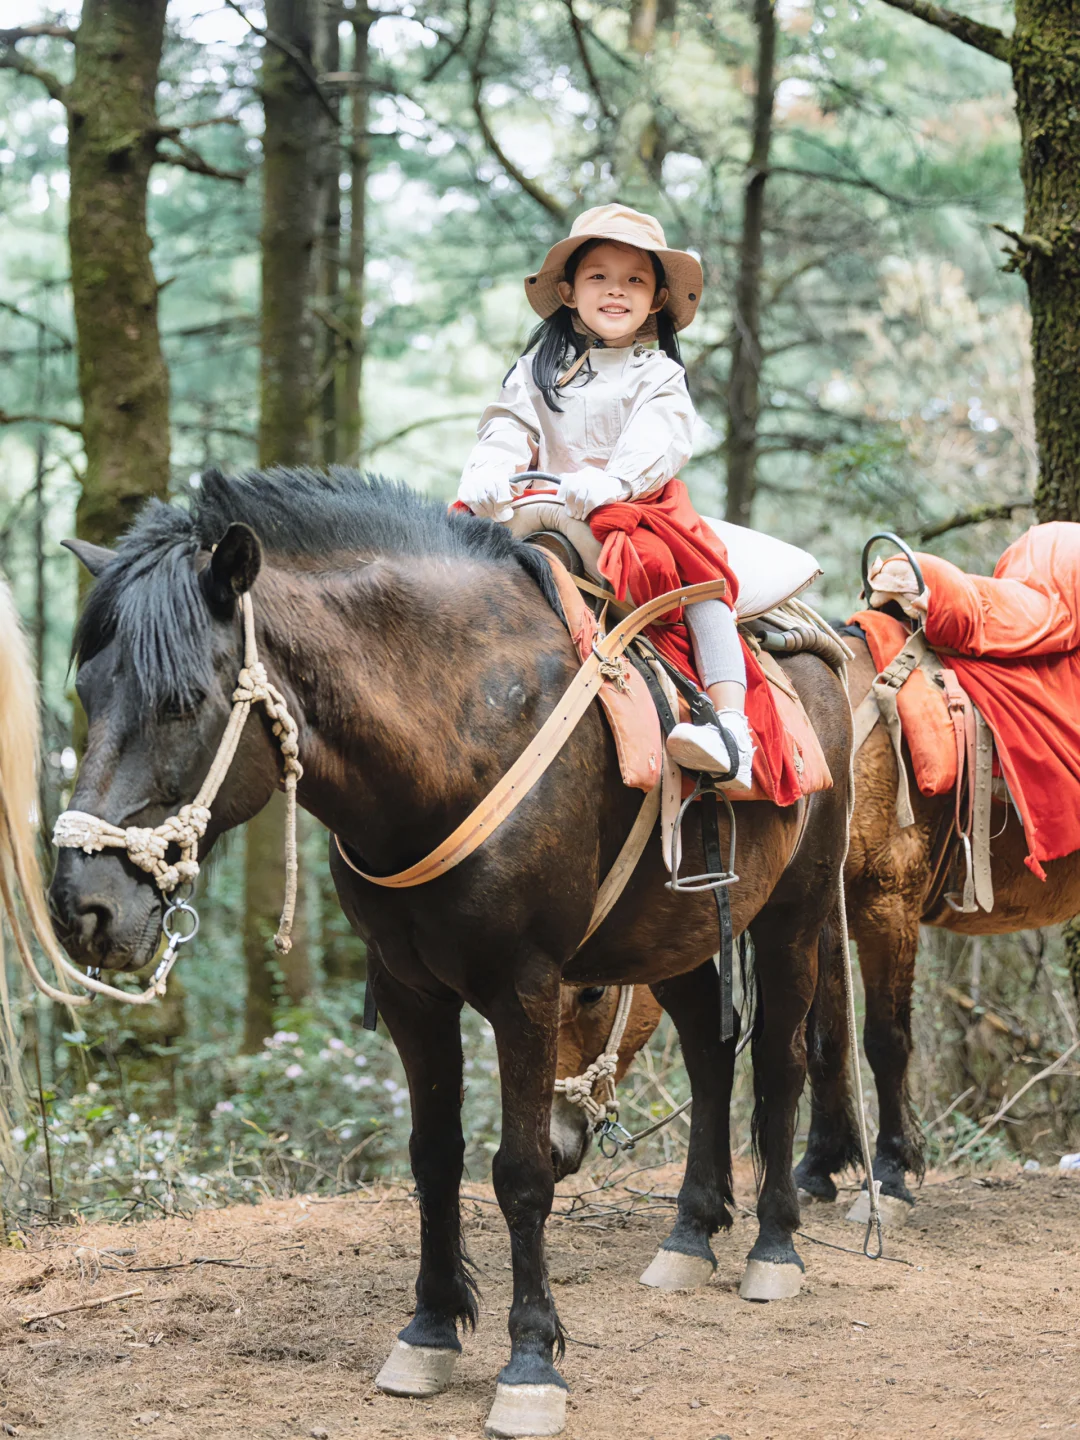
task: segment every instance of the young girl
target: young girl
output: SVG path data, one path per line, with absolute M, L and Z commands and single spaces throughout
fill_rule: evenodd
M 745 714 L 746 668 L 732 607 L 738 589 L 723 544 L 695 513 L 677 473 L 692 455 L 693 412 L 675 334 L 694 319 L 704 280 L 699 262 L 687 252 L 668 249 L 658 220 L 615 203 L 586 211 L 573 224 L 569 237 L 551 248 L 540 271 L 526 278 L 526 296 L 543 321 L 505 381 L 497 402 L 485 409 L 457 496 L 474 513 L 504 523 L 512 518 L 511 501 L 523 488 L 512 475 L 535 467 L 560 475 L 559 497 L 572 517 L 586 520 L 604 544 L 600 568 L 621 600 L 629 591 L 636 604 L 676 586 L 724 577 L 728 583 L 728 599 L 699 602 L 683 609 L 698 670 L 721 726 L 678 724 L 669 737 L 668 750 L 681 766 L 710 774 L 731 788 L 750 788 L 753 745 Z

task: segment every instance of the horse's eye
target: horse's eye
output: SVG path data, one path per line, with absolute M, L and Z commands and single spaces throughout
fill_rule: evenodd
M 580 992 L 579 998 L 582 1004 L 589 1005 L 595 1004 L 604 996 L 607 987 L 601 986 L 584 987 Z

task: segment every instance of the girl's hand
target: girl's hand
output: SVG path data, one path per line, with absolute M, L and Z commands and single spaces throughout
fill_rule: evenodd
M 591 468 L 562 475 L 558 496 L 571 518 L 583 520 L 597 507 L 623 500 L 627 497 L 627 488 L 623 481 L 610 476 L 606 472 Z
M 513 497 L 512 485 L 509 477 L 490 471 L 478 471 L 464 477 L 459 486 L 458 497 L 475 515 L 502 523 L 508 523 L 514 514 L 510 503 Z

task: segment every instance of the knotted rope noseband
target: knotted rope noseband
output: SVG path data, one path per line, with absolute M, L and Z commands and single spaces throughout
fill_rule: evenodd
M 614 1082 L 619 1056 L 618 1052 L 623 1038 L 632 1006 L 634 989 L 633 985 L 622 985 L 611 1029 L 604 1049 L 581 1075 L 557 1079 L 554 1085 L 555 1093 L 564 1095 L 568 1102 L 583 1109 L 593 1126 L 617 1119 L 618 1111 Z
M 123 850 L 135 865 L 149 874 L 163 895 L 169 896 L 180 887 L 192 886 L 199 872 L 198 847 L 211 817 L 211 808 L 236 754 L 252 705 L 264 705 L 283 756 L 286 803 L 285 899 L 274 944 L 281 954 L 290 950 L 297 891 L 298 865 L 296 837 L 297 784 L 304 771 L 298 756 L 298 728 L 280 691 L 272 684 L 258 655 L 251 598 L 246 592 L 240 598 L 244 640 L 244 659 L 232 697 L 231 713 L 211 767 L 195 799 L 155 827 L 117 826 L 87 812 L 75 810 L 64 811 L 56 821 L 52 842 L 59 847 L 80 849 L 89 854 L 110 849 Z M 87 988 L 138 1004 L 141 998 L 102 984 L 91 976 L 86 976 L 65 962 L 65 970 Z M 180 858 L 171 862 L 166 857 L 173 844 L 180 850 Z M 170 937 L 170 950 L 192 936 Z M 174 907 L 195 914 L 185 900 Z M 156 993 L 163 993 L 163 979 L 152 989 Z

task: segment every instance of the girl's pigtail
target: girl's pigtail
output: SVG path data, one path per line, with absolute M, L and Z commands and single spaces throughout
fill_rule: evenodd
M 668 357 L 685 369 L 673 321 L 666 307 L 656 314 L 658 342 L 661 349 Z
M 580 355 L 587 345 L 586 337 L 578 334 L 574 327 L 574 311 L 561 304 L 554 313 L 539 325 L 529 338 L 526 353 L 536 347 L 532 365 L 533 378 L 549 409 L 557 413 L 564 413 L 557 401 L 556 381 L 570 363 Z

